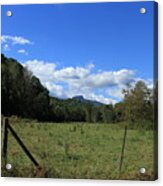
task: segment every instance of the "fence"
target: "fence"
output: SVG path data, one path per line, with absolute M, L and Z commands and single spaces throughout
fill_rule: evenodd
M 17 134 L 14 130 L 9 123 L 9 122 L 8 118 L 5 118 L 4 127 L 4 132 L 3 145 L 2 156 L 4 160 L 5 166 L 7 163 L 7 159 L 8 143 L 8 132 L 10 131 L 13 136 L 16 140 L 17 142 L 23 150 L 28 157 L 33 163 L 36 167 L 40 167 L 39 163 L 36 160 L 32 155 L 25 145 L 24 144 Z
M 8 118 L 5 118 L 4 127 L 4 131 L 3 146 L 3 150 L 2 155 L 4 160 L 5 166 L 7 163 L 7 159 L 8 143 L 8 132 L 10 131 L 13 136 L 16 140 L 17 142 L 23 150 L 28 157 L 33 163 L 35 166 L 39 168 L 40 166 L 39 164 L 24 144 L 20 138 L 14 130 L 9 123 L 9 122 Z M 120 158 L 119 171 L 119 177 L 121 176 L 122 164 L 123 164 L 124 154 L 126 140 L 127 134 L 127 126 L 125 126 L 123 141 L 122 146 L 121 154 Z

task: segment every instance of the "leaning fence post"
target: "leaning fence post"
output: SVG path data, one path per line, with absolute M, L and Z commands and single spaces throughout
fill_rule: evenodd
M 127 132 L 127 126 L 125 126 L 125 130 L 124 134 L 122 147 L 121 156 L 119 170 L 119 177 L 121 174 L 121 170 L 123 162 L 124 156 L 124 152 L 126 140 Z
M 39 165 L 39 164 L 35 159 L 30 152 L 26 147 L 19 137 L 18 136 L 14 130 L 9 124 L 8 127 L 8 128 L 13 136 L 21 147 L 25 153 L 34 164 L 34 165 L 38 167 Z
M 8 136 L 8 125 L 9 123 L 8 118 L 5 118 L 4 128 L 4 132 L 3 145 L 3 155 L 5 166 L 7 162 L 7 150 Z

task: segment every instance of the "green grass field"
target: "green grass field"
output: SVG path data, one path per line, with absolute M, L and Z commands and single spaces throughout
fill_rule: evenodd
M 127 133 L 127 138 L 124 158 L 121 175 L 119 175 L 119 168 L 122 144 L 124 133 L 124 128 L 122 125 L 112 124 L 99 124 L 77 123 L 69 123 L 65 124 L 61 123 L 40 123 L 33 121 L 32 122 L 23 120 L 11 120 L 11 125 L 15 130 L 26 146 L 42 167 L 42 170 L 37 170 L 18 144 L 9 131 L 8 148 L 8 163 L 11 163 L 13 167 L 11 171 L 7 171 L 2 167 L 2 176 L 33 177 L 70 178 L 85 179 L 125 179 L 148 180 L 154 180 L 154 149 L 153 144 L 154 136 L 152 131 L 128 130 Z M 145 167 L 147 171 L 144 175 L 140 175 L 139 170 L 141 167 Z M 2 130 L 2 140 L 3 138 L 3 128 Z

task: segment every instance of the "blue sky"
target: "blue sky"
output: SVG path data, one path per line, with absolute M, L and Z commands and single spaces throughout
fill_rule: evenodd
M 6 56 L 15 58 L 30 69 L 35 75 L 39 77 L 42 83 L 49 89 L 51 94 L 58 97 L 71 97 L 81 94 L 88 99 L 95 99 L 98 101 L 109 103 L 110 101 L 114 102 L 118 101 L 122 98 L 121 91 L 127 82 L 134 82 L 141 79 L 151 86 L 153 75 L 153 26 L 154 2 L 131 2 L 129 3 L 107 3 L 85 4 L 60 4 L 38 5 L 22 5 L 2 6 L 2 51 Z M 11 10 L 13 14 L 12 17 L 6 17 L 6 11 Z M 142 6 L 148 11 L 144 14 L 139 13 Z

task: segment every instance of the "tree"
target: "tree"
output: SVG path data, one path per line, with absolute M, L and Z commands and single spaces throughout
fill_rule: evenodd
M 118 102 L 120 103 L 116 103 L 114 107 L 114 112 L 115 120 L 113 121 L 117 122 L 121 122 L 124 121 L 125 117 L 124 119 L 125 115 L 125 111 L 124 113 L 125 107 L 125 106 L 123 102 Z
M 92 122 L 92 115 L 91 117 L 92 113 L 92 106 L 89 104 L 88 104 L 85 109 L 85 113 L 86 119 L 85 117 L 86 122 L 90 122 L 88 123 Z
M 145 120 L 150 122 L 153 121 L 153 99 L 152 90 L 149 89 L 144 82 L 140 81 L 138 81 L 135 86 L 135 87 L 132 88 L 130 87 L 127 89 L 123 91 L 124 95 L 125 116 L 125 120 L 129 121 L 130 123 L 141 122 Z
M 104 105 L 102 108 L 102 121 L 105 123 L 113 123 L 114 121 L 114 116 L 113 105 L 111 104 L 107 105 Z
M 1 57 L 2 63 L 1 61 L 2 81 L 2 114 L 9 116 L 12 115 L 16 115 L 24 117 L 33 118 L 35 118 L 41 120 L 45 120 L 48 112 L 49 106 L 49 93 L 47 89 L 40 83 L 39 79 L 32 75 L 32 73 L 25 68 L 15 60 L 11 58 L 6 58 L 2 53 Z

